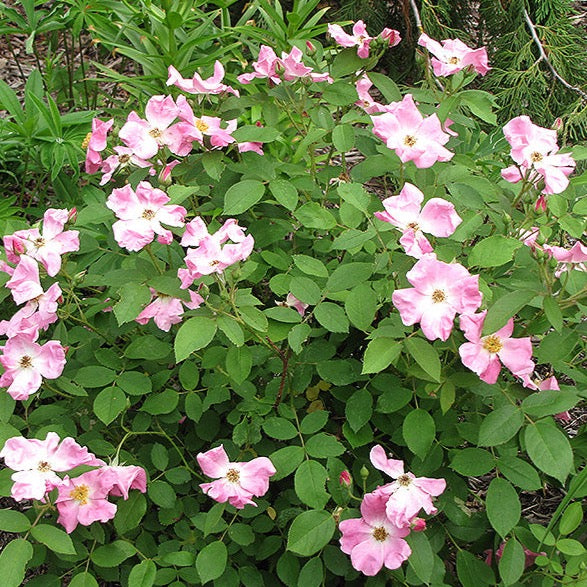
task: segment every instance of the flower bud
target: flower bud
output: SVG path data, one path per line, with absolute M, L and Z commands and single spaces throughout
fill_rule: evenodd
M 363 465 L 360 471 L 360 475 L 363 481 L 366 481 L 369 475 L 369 471 L 365 465 Z
M 347 487 L 347 488 L 351 486 L 352 482 L 352 478 L 348 470 L 344 470 L 340 473 L 339 480 L 339 484 L 342 486 Z
M 546 212 L 547 208 L 546 197 L 542 194 L 541 194 L 536 202 L 535 207 L 536 212 L 541 211 Z
M 308 40 L 309 41 L 306 41 L 307 52 L 309 55 L 313 55 L 316 51 L 316 47 Z
M 85 270 L 78 273 L 73 276 L 73 283 L 74 285 L 78 285 L 82 283 L 84 281 L 87 271 L 86 272 Z
M 77 219 L 77 209 L 78 208 L 74 207 L 69 211 L 67 219 L 67 223 L 75 223 Z
M 562 130 L 564 124 L 562 118 L 558 117 L 554 120 L 554 121 L 551 127 L 552 129 L 557 131 L 557 132 Z
M 426 530 L 426 522 L 424 519 L 416 517 L 411 522 L 411 529 L 415 532 L 420 532 Z

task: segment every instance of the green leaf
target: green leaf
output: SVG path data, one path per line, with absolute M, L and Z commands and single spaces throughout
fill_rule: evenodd
M 325 485 L 328 477 L 328 473 L 325 467 L 316 461 L 310 460 L 305 460 L 297 469 L 294 480 L 294 485 L 296 494 L 303 503 L 313 508 L 319 509 L 323 509 L 330 498 L 329 494 L 325 491 Z
M 263 431 L 269 436 L 281 440 L 288 440 L 297 436 L 297 429 L 289 420 L 279 417 L 269 417 L 263 424 Z
M 413 394 L 411 390 L 401 387 L 394 387 L 383 392 L 383 394 L 378 398 L 376 411 L 385 414 L 394 412 L 399 410 L 406 405 L 407 405 L 412 398 Z
M 579 541 L 572 539 L 566 538 L 561 539 L 557 540 L 556 545 L 557 549 L 564 554 L 568 556 L 581 556 L 585 554 L 586 550 L 584 546 Z
M 228 555 L 226 547 L 224 543 L 220 541 L 216 541 L 209 544 L 198 553 L 196 560 L 196 568 L 202 582 L 203 583 L 219 578 L 223 573 L 227 564 Z
M 303 272 L 306 274 L 325 278 L 329 276 L 328 270 L 324 264 L 318 259 L 305 255 L 293 255 L 292 257 L 295 265 Z
M 72 555 L 77 553 L 70 537 L 66 532 L 48 524 L 39 524 L 31 528 L 31 535 L 37 540 L 55 552 L 62 554 Z
M 520 240 L 500 235 L 495 235 L 484 239 L 474 246 L 469 255 L 469 266 L 488 267 L 495 267 L 500 266 L 512 260 L 514 252 L 524 244 Z
M 522 426 L 524 420 L 524 416 L 521 410 L 516 406 L 508 404 L 488 414 L 481 423 L 479 431 L 479 445 L 484 446 L 494 446 L 502 444 L 514 437 Z
M 301 276 L 294 276 L 290 282 L 290 291 L 300 301 L 311 305 L 315 305 L 321 300 L 321 292 L 320 288 L 312 279 Z
M 300 424 L 300 432 L 303 434 L 313 434 L 318 431 L 325 426 L 328 421 L 329 417 L 329 413 L 323 410 L 319 410 L 310 413 L 304 417 Z
M 91 366 L 81 367 L 75 374 L 74 379 L 76 383 L 86 388 L 96 388 L 105 386 L 113 382 L 116 378 L 116 372 L 105 367 L 94 365 L 89 365 Z
M 438 353 L 431 344 L 420 338 L 413 337 L 405 339 L 405 345 L 407 350 L 416 361 L 420 367 L 436 381 L 440 382 L 441 378 L 441 365 Z
M 567 437 L 548 420 L 541 420 L 525 428 L 525 443 L 528 454 L 535 465 L 545 473 L 554 477 L 563 483 L 573 468 L 573 453 Z
M 559 530 L 561 534 L 568 535 L 578 528 L 582 521 L 583 517 L 583 510 L 580 502 L 573 502 L 566 507 L 561 517 L 559 525 Z
M 402 343 L 389 338 L 381 337 L 370 341 L 366 349 L 363 362 L 362 374 L 373 373 L 377 373 L 385 369 L 401 354 L 402 348 Z
M 270 126 L 264 127 L 259 127 L 255 125 L 244 125 L 233 131 L 232 135 L 236 141 L 240 143 L 245 142 L 261 142 L 266 143 L 271 142 L 279 138 L 280 134 L 278 130 Z
M 336 219 L 333 214 L 316 202 L 311 201 L 303 205 L 294 212 L 294 216 L 301 222 L 304 227 L 322 230 L 331 230 L 336 224 Z
M 291 182 L 284 179 L 274 179 L 269 184 L 269 189 L 276 201 L 290 211 L 294 211 L 296 209 L 298 202 L 298 193 L 296 187 Z
M 368 75 L 369 79 L 373 82 L 376 88 L 381 91 L 385 99 L 388 103 L 393 102 L 401 101 L 403 97 L 398 87 L 392 79 L 382 74 L 373 72 L 369 72 Z
M 287 550 L 291 551 L 302 556 L 310 556 L 316 553 L 328 543 L 334 534 L 336 524 L 332 516 L 329 512 L 322 510 L 309 510 L 298 515 L 294 520 L 288 532 Z
M 356 432 L 371 420 L 373 409 L 373 397 L 371 393 L 365 389 L 362 389 L 355 392 L 347 401 L 345 407 L 345 413 L 347 421 L 354 432 Z
M 221 315 L 217 317 L 217 323 L 218 327 L 235 346 L 243 346 L 245 338 L 243 331 L 240 325 L 233 317 L 225 315 Z
M 271 454 L 271 461 L 278 472 L 272 477 L 272 481 L 277 481 L 291 474 L 299 465 L 304 460 L 305 452 L 301 446 L 287 446 L 277 450 Z
M 156 360 L 166 358 L 171 352 L 171 347 L 169 343 L 162 341 L 151 335 L 144 335 L 132 341 L 125 350 L 126 357 L 133 359 L 141 359 Z
M 327 103 L 337 106 L 346 106 L 358 100 L 357 92 L 354 86 L 346 81 L 341 80 L 328 85 L 323 92 L 322 97 Z
M 458 98 L 470 109 L 472 113 L 482 120 L 492 125 L 497 125 L 497 118 L 492 109 L 496 102 L 495 97 L 490 93 L 479 90 L 464 90 L 457 94 Z
M 171 508 L 175 505 L 177 497 L 173 487 L 167 483 L 161 480 L 156 480 L 150 483 L 148 491 L 149 498 L 157 505 L 163 508 Z
M 495 460 L 492 454 L 484 449 L 476 448 L 464 448 L 466 449 L 456 451 L 450 466 L 461 475 L 468 476 L 478 476 L 485 475 L 494 468 Z
M 315 458 L 324 458 L 338 456 L 345 452 L 345 448 L 334 436 L 324 433 L 319 433 L 309 438 L 306 442 L 306 449 L 309 455 Z
M 428 585 L 431 579 L 434 567 L 434 554 L 427 537 L 424 532 L 415 532 L 410 534 L 407 540 L 413 552 L 408 559 L 408 564 L 423 583 Z
M 436 428 L 434 420 L 428 412 L 422 409 L 415 409 L 410 412 L 403 421 L 402 430 L 403 437 L 409 449 L 420 458 L 424 460 L 434 440 L 436 432 Z
M 202 400 L 198 394 L 194 392 L 189 394 L 186 398 L 185 403 L 185 412 L 188 418 L 193 421 L 197 423 L 202 416 L 203 412 L 203 404 Z
M 505 586 L 515 584 L 524 572 L 526 559 L 523 546 L 514 538 L 510 538 L 505 544 L 502 556 L 498 563 L 499 572 Z
M 347 49 L 343 49 L 338 53 L 334 59 L 332 67 L 332 76 L 337 79 L 358 71 L 364 67 L 364 61 L 357 54 L 355 48 L 351 48 Z
M 337 191 L 341 198 L 346 202 L 350 204 L 366 215 L 369 215 L 369 205 L 371 201 L 371 197 L 361 183 L 342 183 L 338 186 Z
M 218 503 L 213 506 L 210 509 L 205 515 L 205 520 L 203 532 L 205 537 L 209 535 L 214 532 L 221 520 L 223 515 L 226 508 L 226 503 Z
M 268 322 L 266 317 L 261 311 L 254 307 L 243 307 L 238 309 L 244 322 L 249 326 L 258 331 L 262 332 L 266 332 L 268 327 Z
M 568 410 L 576 406 L 580 399 L 577 395 L 571 392 L 552 390 L 537 391 L 524 399 L 522 403 L 522 410 L 531 417 L 540 418 L 549 415 L 554 415 Z
M 246 380 L 251 371 L 252 363 L 253 360 L 251 351 L 248 346 L 243 346 L 241 347 L 232 347 L 228 349 L 225 362 L 228 375 L 237 383 L 240 384 Z
M 151 294 L 149 288 L 145 285 L 130 282 L 124 285 L 117 291 L 120 299 L 113 307 L 114 314 L 119 325 L 129 322 L 135 319 L 146 305 L 151 301 Z
M 259 180 L 244 180 L 233 185 L 226 191 L 224 199 L 224 209 L 223 213 L 226 215 L 236 215 L 244 213 L 255 204 L 260 201 L 264 194 L 265 190 L 265 186 Z
M 320 557 L 314 557 L 307 562 L 300 571 L 297 582 L 297 586 L 310 587 L 319 587 L 323 584 L 324 574 L 324 570 L 322 561 Z
M 495 577 L 491 567 L 466 550 L 459 550 L 457 553 L 457 574 L 462 587 L 480 587 L 484 585 L 495 585 Z
M 535 491 L 542 488 L 542 483 L 536 469 L 531 465 L 525 461 L 517 457 L 509 456 L 501 456 L 497 462 L 497 467 L 502 474 L 512 483 L 522 489 L 528 491 Z
M 95 578 L 91 573 L 85 571 L 75 575 L 69 584 L 69 587 L 98 587 L 98 583 Z
M 255 539 L 255 534 L 253 530 L 250 525 L 241 523 L 236 523 L 231 526 L 228 531 L 229 537 L 236 543 L 242 546 L 247 546 L 254 543 Z
M 351 323 L 356 327 L 366 332 L 370 328 L 375 316 L 378 307 L 376 294 L 368 283 L 362 283 L 352 289 L 345 300 L 345 311 Z
M 326 284 L 326 289 L 330 292 L 336 292 L 350 289 L 359 284 L 369 279 L 373 272 L 374 266 L 370 263 L 351 262 L 338 266 L 330 276 Z
M 193 352 L 201 349 L 205 347 L 211 342 L 215 335 L 217 326 L 215 321 L 209 318 L 201 316 L 197 316 L 189 319 L 181 325 L 177 333 L 174 344 L 176 359 L 179 362 L 185 359 Z
M 337 332 L 346 333 L 349 329 L 349 322 L 342 307 L 332 302 L 322 302 L 316 306 L 313 313 L 319 324 L 331 332 Z
M 119 566 L 124 561 L 138 552 L 135 547 L 129 542 L 122 540 L 118 540 L 99 547 L 91 553 L 91 560 L 98 566 L 110 568 Z
M 484 321 L 483 330 L 483 335 L 487 335 L 495 333 L 506 324 L 508 320 L 531 301 L 536 295 L 536 293 L 528 290 L 521 290 L 511 292 L 501 297 L 489 308 Z
M 145 496 L 139 492 L 131 492 L 129 496 L 128 500 L 122 500 L 118 502 L 116 515 L 114 519 L 114 525 L 119 535 L 123 535 L 128 531 L 137 527 L 145 514 L 147 506 Z
M 299 354 L 302 350 L 302 345 L 307 339 L 310 334 L 312 329 L 309 325 L 305 323 L 295 325 L 289 332 L 288 335 L 288 342 L 294 353 Z
M 132 568 L 128 580 L 128 587 L 150 587 L 154 584 L 156 576 L 157 568 L 155 564 L 152 560 L 146 559 Z
M 353 126 L 349 124 L 339 124 L 332 130 L 332 139 L 334 146 L 339 152 L 344 153 L 348 152 L 354 147 L 355 141 L 355 135 Z
M 152 383 L 150 379 L 146 374 L 135 371 L 129 371 L 121 374 L 117 377 L 116 382 L 117 386 L 121 388 L 127 394 L 133 396 L 138 396 L 147 394 L 152 391 Z
M 23 513 L 9 509 L 2 509 L 0 512 L 0 530 L 13 533 L 24 532 L 28 530 L 32 526 L 29 520 Z
M 104 424 L 108 425 L 115 420 L 118 415 L 124 410 L 127 404 L 127 400 L 125 394 L 121 390 L 116 387 L 109 387 L 102 390 L 96 397 L 93 404 L 93 410 L 95 414 Z
M 556 331 L 561 332 L 563 327 L 563 315 L 557 300 L 553 297 L 548 296 L 543 298 L 543 308 L 546 316 L 550 323 L 555 329 Z
M 5 545 L 0 553 L 0 568 L 2 571 L 2 583 L 3 587 L 20 587 L 24 579 L 26 566 L 28 562 L 33 556 L 33 547 L 29 542 L 23 539 L 15 539 Z
M 503 539 L 517 524 L 521 515 L 521 505 L 516 491 L 513 487 L 507 480 L 500 478 L 494 478 L 491 482 L 487 491 L 486 502 L 487 516 L 492 526 Z

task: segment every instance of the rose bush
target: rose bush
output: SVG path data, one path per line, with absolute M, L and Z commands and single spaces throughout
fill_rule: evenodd
M 6 468 L 0 474 L 2 495 L 35 500 L 22 511 L 0 511 L 0 529 L 21 534 L 5 547 L 0 563 L 17 586 L 28 568 L 44 570 L 29 584 L 122 585 L 251 585 L 390 584 L 429 585 L 555 584 L 586 580 L 581 499 L 587 494 L 584 425 L 571 437 L 555 417 L 584 403 L 587 378 L 581 368 L 587 274 L 584 270 L 585 175 L 573 170 L 587 152 L 581 146 L 559 153 L 556 131 L 539 128 L 522 115 L 501 129 L 492 110 L 492 95 L 466 87 L 489 66 L 481 49 L 469 53 L 452 41 L 421 43 L 432 52 L 430 84 L 401 91 L 391 78 L 371 71 L 380 55 L 400 38 L 396 30 L 371 38 L 357 25 L 352 36 L 332 27 L 338 47 L 292 41 L 288 53 L 261 45 L 242 71 L 217 61 L 212 77 L 176 66 L 169 68 L 170 95 L 149 95 L 124 118 L 94 122 L 88 144 L 83 202 L 76 210 L 53 206 L 45 212 L 41 230 L 23 218 L 4 225 L 4 334 L 0 432 Z M 565 494 L 548 522 L 540 523 L 522 508 L 528 497 L 545 488 Z M 350 165 L 351 151 L 361 153 L 360 163 Z

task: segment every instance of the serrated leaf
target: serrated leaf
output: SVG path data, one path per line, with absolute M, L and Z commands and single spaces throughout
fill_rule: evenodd
M 145 285 L 137 283 L 127 283 L 118 290 L 118 294 L 120 299 L 113 307 L 114 314 L 119 325 L 126 323 L 135 319 L 146 305 L 151 301 L 151 294 L 149 288 Z
M 492 526 L 503 539 L 517 524 L 521 515 L 521 505 L 516 491 L 510 483 L 504 479 L 500 478 L 494 478 L 491 482 L 487 491 L 486 502 L 487 516 Z
M 297 516 L 290 527 L 288 533 L 287 549 L 302 556 L 310 556 L 316 553 L 328 543 L 334 534 L 336 524 L 332 516 L 329 512 L 322 510 L 312 510 L 301 513 Z
M 416 409 L 407 414 L 403 422 L 402 429 L 403 436 L 409 449 L 421 459 L 424 460 L 434 440 L 436 433 L 436 428 L 434 420 L 428 412 L 422 409 Z
M 363 361 L 363 365 L 362 374 L 373 373 L 377 373 L 385 369 L 401 354 L 402 348 L 402 343 L 389 338 L 381 337 L 370 341 L 367 347 Z
M 209 544 L 198 553 L 196 560 L 196 568 L 203 584 L 216 579 L 222 575 L 226 567 L 228 557 L 228 553 L 225 544 L 219 540 Z
M 116 387 L 109 387 L 102 390 L 95 399 L 93 405 L 93 409 L 95 414 L 103 423 L 107 425 L 114 421 L 119 414 L 125 409 L 127 401 L 124 393 Z
M 187 358 L 193 352 L 201 349 L 205 347 L 211 342 L 215 335 L 217 326 L 215 321 L 209 318 L 201 316 L 197 316 L 191 318 L 182 324 L 177 333 L 174 344 L 176 359 L 179 362 Z
M 489 309 L 484 320 L 483 331 L 482 335 L 488 335 L 496 332 L 504 326 L 508 320 L 531 301 L 536 295 L 536 293 L 528 290 L 519 290 L 507 294 L 499 298 Z
M 265 191 L 265 186 L 259 180 L 244 180 L 233 185 L 226 191 L 224 199 L 224 215 L 237 215 L 245 212 L 255 204 L 261 200 Z
M 71 555 L 76 554 L 76 551 L 72 541 L 68 534 L 63 530 L 47 524 L 39 524 L 31 528 L 31 534 L 35 539 L 44 544 L 53 551 L 58 553 Z
M 485 417 L 481 424 L 479 431 L 479 446 L 494 446 L 502 444 L 506 442 L 515 436 L 523 424 L 524 417 L 522 412 L 517 406 L 511 405 L 505 405 L 490 413 Z
M 527 451 L 533 463 L 545 473 L 554 477 L 563 483 L 572 470 L 573 462 L 573 453 L 567 437 L 548 420 L 541 420 L 526 427 L 524 437 Z
M 99 547 L 91 553 L 91 560 L 98 566 L 110 568 L 117 566 L 137 552 L 136 548 L 129 542 L 122 540 L 118 540 Z
M 155 564 L 152 560 L 146 559 L 132 568 L 128 580 L 128 587 L 150 587 L 154 584 L 156 576 L 157 568 Z
M 347 421 L 354 432 L 356 432 L 369 422 L 373 413 L 373 396 L 366 388 L 353 393 L 347 401 L 345 407 L 345 413 Z
M 316 461 L 310 460 L 305 460 L 297 469 L 294 480 L 294 485 L 296 494 L 303 503 L 313 508 L 320 509 L 324 508 L 330 497 L 324 488 L 328 477 L 328 473 L 325 467 Z
M 431 344 L 420 338 L 414 337 L 405 339 L 405 345 L 406 349 L 422 369 L 427 373 L 436 381 L 440 382 L 441 378 L 441 365 L 438 353 Z
M 488 267 L 495 267 L 500 266 L 512 260 L 514 252 L 524 244 L 520 240 L 500 235 L 495 235 L 486 238 L 475 245 L 471 251 L 468 258 L 469 266 Z
M 3 587 L 20 587 L 23 583 L 27 563 L 33 556 L 33 547 L 27 540 L 21 539 L 15 539 L 5 545 L 0 553 L 0 568 L 2 571 L 2 583 Z

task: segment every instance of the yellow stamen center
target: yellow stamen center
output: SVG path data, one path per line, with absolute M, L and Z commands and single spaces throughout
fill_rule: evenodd
M 410 485 L 412 481 L 409 475 L 403 474 L 398 477 L 397 481 L 401 487 L 406 487 Z
M 92 132 L 89 132 L 86 136 L 82 142 L 81 147 L 81 148 L 85 150 L 88 146 L 92 136 Z
M 119 156 L 119 162 L 120 164 L 124 164 L 128 163 L 129 160 L 130 162 L 131 156 L 128 154 L 124 154 Z
M 533 152 L 530 156 L 531 161 L 535 163 L 543 160 L 543 155 L 540 153 L 536 151 L 537 152 Z
M 460 60 L 459 59 L 458 57 L 454 56 L 448 59 L 448 63 L 454 65 L 458 64 Z
M 149 209 L 145 209 L 143 212 L 142 217 L 143 218 L 147 220 L 151 220 L 156 217 L 154 216 L 156 215 L 154 211 Z
M 206 132 L 209 128 L 209 125 L 205 122 L 202 120 L 198 119 L 195 124 L 196 128 L 200 131 L 202 132 Z
M 388 533 L 384 527 L 377 527 L 373 530 L 372 534 L 376 541 L 382 542 L 385 541 L 388 535 Z
M 415 231 L 419 230 L 419 226 L 416 222 L 412 222 L 407 225 L 407 228 L 411 229 Z
M 436 289 L 432 294 L 432 299 L 434 303 L 440 303 L 445 301 L 446 299 L 446 295 L 444 291 L 439 289 Z
M 483 348 L 491 353 L 497 353 L 504 347 L 499 337 L 495 335 L 491 335 L 483 339 Z
M 41 237 L 35 239 L 34 243 L 33 243 L 36 248 L 40 248 L 44 246 L 46 244 L 45 240 Z
M 231 483 L 238 483 L 240 479 L 240 472 L 235 469 L 229 469 L 226 474 L 226 479 Z
M 416 137 L 415 137 L 411 135 L 406 135 L 403 142 L 405 146 L 412 147 L 416 144 L 417 140 Z
M 28 368 L 32 367 L 32 359 L 30 356 L 26 355 L 22 356 L 19 362 L 19 366 L 22 368 Z
M 44 461 L 40 461 L 38 465 L 37 470 L 41 472 L 47 472 L 52 470 L 50 465 L 48 462 Z
M 161 130 L 157 128 L 152 128 L 154 129 L 150 130 L 148 134 L 152 137 L 156 139 L 160 138 L 162 136 L 162 132 Z
M 89 500 L 89 487 L 84 484 L 77 486 L 69 493 L 69 497 L 79 502 L 80 505 L 86 505 Z

